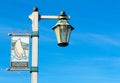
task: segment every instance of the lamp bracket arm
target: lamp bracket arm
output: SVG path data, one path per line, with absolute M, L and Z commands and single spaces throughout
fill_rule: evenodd
M 49 16 L 45 15 L 40 16 L 40 19 L 43 20 L 55 20 L 64 18 L 68 20 L 69 18 L 70 20 L 70 16 L 58 16 L 52 15 L 54 16 L 47 15 Z

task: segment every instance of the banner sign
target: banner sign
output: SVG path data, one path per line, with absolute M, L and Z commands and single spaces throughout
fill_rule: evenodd
M 12 36 L 11 41 L 11 69 L 14 70 L 25 70 L 29 68 L 29 48 L 30 50 L 29 45 L 29 36 Z

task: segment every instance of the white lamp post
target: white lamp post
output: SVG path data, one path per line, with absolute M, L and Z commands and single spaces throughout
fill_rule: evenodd
M 32 39 L 32 68 L 31 66 L 30 70 L 32 77 L 31 76 L 32 80 L 31 78 L 32 83 L 38 83 L 38 40 L 39 36 L 38 27 L 38 21 L 41 20 L 46 20 L 51 19 L 49 20 L 54 20 L 58 19 L 59 20 L 57 24 L 53 27 L 53 30 L 55 30 L 57 39 L 58 41 L 58 45 L 64 47 L 62 46 L 67 46 L 69 41 L 69 37 L 71 32 L 72 29 L 73 31 L 73 27 L 69 24 L 68 25 L 67 21 L 70 17 L 65 14 L 65 12 L 60 12 L 62 13 L 58 16 L 41 16 L 38 12 L 38 8 L 34 8 L 33 11 L 33 13 L 28 17 L 31 19 L 32 23 L 32 31 L 31 35 Z
M 31 76 L 31 82 L 34 83 L 38 83 L 38 40 L 39 36 L 38 29 L 38 25 L 39 17 L 38 8 L 34 8 L 33 11 L 33 12 L 29 17 L 32 21 L 32 31 L 31 35 L 32 39 L 32 67 L 30 68 Z

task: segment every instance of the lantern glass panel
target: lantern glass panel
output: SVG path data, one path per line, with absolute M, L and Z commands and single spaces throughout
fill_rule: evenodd
M 57 28 L 55 28 L 56 37 L 59 44 L 61 42 L 60 37 L 60 31 L 58 26 Z
M 67 35 L 67 42 L 69 42 L 71 31 L 71 27 L 69 26 L 66 27 L 68 28 Z
M 67 42 L 67 37 L 68 33 L 67 26 L 66 25 L 62 25 L 61 27 L 60 25 L 60 32 L 61 42 Z

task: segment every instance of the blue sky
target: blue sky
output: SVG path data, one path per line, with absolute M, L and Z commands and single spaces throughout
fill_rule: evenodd
M 59 15 L 59 14 L 62 10 L 66 11 L 66 15 L 70 15 L 71 19 L 70 18 L 69 23 L 76 29 L 71 33 L 70 43 L 68 47 L 62 48 L 58 46 L 57 47 L 57 43 L 54 31 L 52 30 L 52 26 L 56 25 L 57 20 L 41 20 L 39 23 L 40 38 L 39 41 L 39 83 L 75 83 L 119 83 L 120 81 L 120 45 L 120 1 L 118 0 L 76 0 L 72 1 L 68 0 L 1 0 L 0 3 L 0 35 L 0 44 L 1 42 L 0 48 L 1 52 L 0 65 L 0 83 L 17 83 L 15 82 L 20 83 L 30 83 L 30 78 L 31 76 L 29 72 L 9 72 L 5 70 L 6 68 L 10 66 L 10 50 L 11 38 L 6 34 L 11 33 L 30 33 L 31 31 L 31 22 L 28 18 L 28 17 L 32 12 L 33 7 L 37 6 L 39 9 L 39 13 L 42 15 Z

